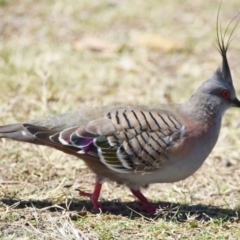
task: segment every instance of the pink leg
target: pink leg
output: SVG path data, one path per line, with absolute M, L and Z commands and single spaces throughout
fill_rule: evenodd
M 102 211 L 106 211 L 104 212 L 108 211 L 115 210 L 113 209 L 101 206 L 101 204 L 99 204 L 98 200 L 99 198 L 102 185 L 102 183 L 100 183 L 98 177 L 96 177 L 94 190 L 93 193 L 87 193 L 78 189 L 77 189 L 79 192 L 80 196 L 82 196 L 89 197 L 93 205 L 95 211 L 99 212 L 100 210 Z
M 82 196 L 89 197 L 92 203 L 95 210 L 98 211 L 100 210 L 98 209 L 102 209 L 101 205 L 98 202 L 99 197 L 102 185 L 96 177 L 95 185 L 93 193 L 87 193 L 83 191 L 79 190 L 78 189 L 80 196 Z
M 135 196 L 139 199 L 142 204 L 142 208 L 141 209 L 145 211 L 147 211 L 147 212 L 152 214 L 156 212 L 156 209 L 148 200 L 140 191 L 141 190 L 135 190 L 130 188 L 130 189 L 134 196 Z
M 95 185 L 93 192 L 94 193 L 87 193 L 80 190 L 77 191 L 79 191 L 79 195 L 85 197 L 89 197 L 92 203 L 95 210 L 98 211 L 102 208 L 98 201 L 98 200 L 102 186 L 103 185 L 99 182 L 98 178 L 96 178 Z

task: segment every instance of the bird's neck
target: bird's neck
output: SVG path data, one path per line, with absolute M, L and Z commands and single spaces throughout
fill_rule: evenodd
M 192 95 L 190 99 L 184 103 L 183 104 L 182 103 L 180 108 L 184 116 L 186 116 L 190 119 L 196 123 L 203 124 L 210 124 L 208 125 L 217 124 L 221 124 L 222 117 L 224 113 L 224 111 L 221 106 L 221 104 L 217 98 L 215 98 L 211 97 L 206 94 L 199 94 L 197 95 Z

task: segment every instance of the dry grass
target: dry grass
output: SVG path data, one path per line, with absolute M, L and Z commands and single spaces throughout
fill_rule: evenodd
M 151 0 L 147 1 L 83 0 L 56 1 L 52 0 L 34 1 L 0 0 L 0 124 L 16 122 L 87 106 L 105 105 L 118 103 L 131 104 L 141 104 L 179 102 L 184 101 L 202 81 L 209 77 L 220 63 L 220 57 L 213 45 L 215 41 L 215 23 L 219 1 L 166 1 Z M 168 203 L 166 208 L 160 210 L 156 216 L 143 215 L 134 210 L 138 204 L 125 187 L 112 183 L 105 184 L 101 200 L 103 204 L 117 206 L 119 211 L 112 214 L 97 214 L 92 211 L 89 201 L 78 196 L 74 189 L 78 187 L 90 191 L 94 180 L 92 175 L 80 160 L 48 148 L 4 140 L 0 141 L 0 239 L 169 239 L 238 239 L 240 235 L 239 214 L 240 194 L 239 143 L 240 129 L 239 110 L 233 108 L 225 116 L 221 133 L 217 146 L 199 171 L 184 181 L 173 184 L 155 184 L 143 192 L 158 206 Z M 240 96 L 239 37 L 232 42 L 229 57 L 238 96 Z M 151 44 L 147 46 L 138 45 L 137 41 L 147 34 L 160 34 L 173 42 L 173 50 L 168 51 L 163 41 L 161 49 L 152 49 Z M 237 0 L 223 1 L 220 18 L 224 27 L 237 14 L 240 4 Z M 92 39 L 99 44 L 101 38 L 103 44 L 95 51 L 84 45 L 82 39 Z

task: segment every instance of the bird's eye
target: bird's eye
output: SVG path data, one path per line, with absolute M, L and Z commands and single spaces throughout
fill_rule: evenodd
M 230 91 L 226 89 L 225 89 L 223 90 L 222 90 L 220 95 L 225 99 L 228 100 L 230 100 L 231 96 Z

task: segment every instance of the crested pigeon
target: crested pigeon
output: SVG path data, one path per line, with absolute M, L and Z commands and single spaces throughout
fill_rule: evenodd
M 222 65 L 214 72 L 213 76 L 203 83 L 186 102 L 180 104 L 144 106 L 140 105 L 130 106 L 119 106 L 88 108 L 62 114 L 54 115 L 19 123 L 0 126 L 0 138 L 8 138 L 19 141 L 48 146 L 75 156 L 83 160 L 86 164 L 96 175 L 95 187 L 93 193 L 87 193 L 79 190 L 80 195 L 89 197 L 95 210 L 103 209 L 98 200 L 103 182 L 109 180 L 126 185 L 141 202 L 144 210 L 153 213 L 156 209 L 141 192 L 139 188 L 147 186 L 152 183 L 166 183 L 182 180 L 193 174 L 202 164 L 213 148 L 217 141 L 221 126 L 222 117 L 227 109 L 231 107 L 240 107 L 240 102 L 236 96 L 227 57 L 227 53 L 232 37 L 232 32 L 226 43 L 225 38 L 228 27 L 223 35 L 217 18 L 217 46 L 222 58 Z

